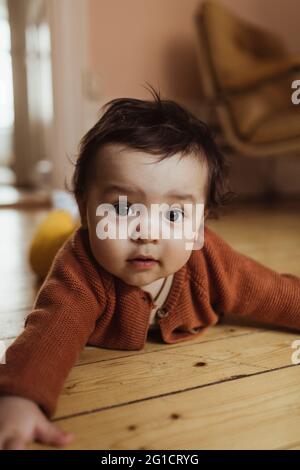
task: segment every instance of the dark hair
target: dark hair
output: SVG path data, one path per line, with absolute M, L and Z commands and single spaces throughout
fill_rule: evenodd
M 75 169 L 72 180 L 72 191 L 78 204 L 82 203 L 86 191 L 87 175 L 96 154 L 104 144 L 118 143 L 135 149 L 144 151 L 154 155 L 161 155 L 160 161 L 177 153 L 182 157 L 193 154 L 208 164 L 208 177 L 205 206 L 207 213 L 207 218 L 219 218 L 220 209 L 236 194 L 229 187 L 228 177 L 229 167 L 214 141 L 211 131 L 207 125 L 182 106 L 171 100 L 161 99 L 160 95 L 150 84 L 150 90 L 155 101 L 151 101 L 129 98 L 120 98 L 111 100 L 103 106 L 104 113 L 98 121 L 84 136 L 80 142 L 79 155 L 75 165 Z

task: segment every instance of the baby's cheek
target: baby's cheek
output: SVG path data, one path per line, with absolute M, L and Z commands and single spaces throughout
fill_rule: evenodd
M 106 238 L 108 239 L 95 241 L 94 248 L 95 256 L 98 261 L 105 267 L 110 270 L 112 270 L 123 263 L 128 257 L 129 252 L 127 240 L 112 239 Z
M 164 259 L 167 259 L 169 264 L 174 270 L 178 270 L 182 265 L 186 263 L 190 255 L 190 251 L 186 249 L 185 243 L 185 239 L 179 240 L 172 239 L 168 240 L 164 240 L 164 250 L 163 248 L 164 255 Z

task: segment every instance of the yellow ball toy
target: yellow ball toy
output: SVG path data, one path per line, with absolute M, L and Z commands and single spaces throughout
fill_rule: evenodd
M 54 209 L 46 217 L 38 226 L 35 232 L 29 248 L 29 262 L 31 267 L 34 272 L 40 279 L 44 279 L 49 271 L 55 256 L 59 249 L 72 233 L 77 228 L 80 226 L 80 221 L 74 219 L 72 215 L 69 211 L 61 209 Z

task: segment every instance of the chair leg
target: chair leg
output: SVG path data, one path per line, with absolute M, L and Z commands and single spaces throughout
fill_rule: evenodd
M 277 158 L 275 157 L 269 157 L 266 159 L 264 185 L 263 196 L 263 197 L 266 202 L 272 202 L 272 201 L 280 199 L 281 194 L 280 193 L 276 187 L 276 178 Z

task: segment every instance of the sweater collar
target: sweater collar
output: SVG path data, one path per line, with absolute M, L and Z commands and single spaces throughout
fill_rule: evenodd
M 167 297 L 161 308 L 171 311 L 177 305 L 182 288 L 187 275 L 187 267 L 185 263 L 178 271 L 174 273 L 173 280 Z M 126 292 L 129 296 L 134 295 L 144 298 L 147 296 L 151 298 L 150 294 L 144 290 L 140 287 L 127 284 L 122 279 L 115 276 L 109 273 L 114 279 L 116 283 L 120 287 L 122 292 Z

